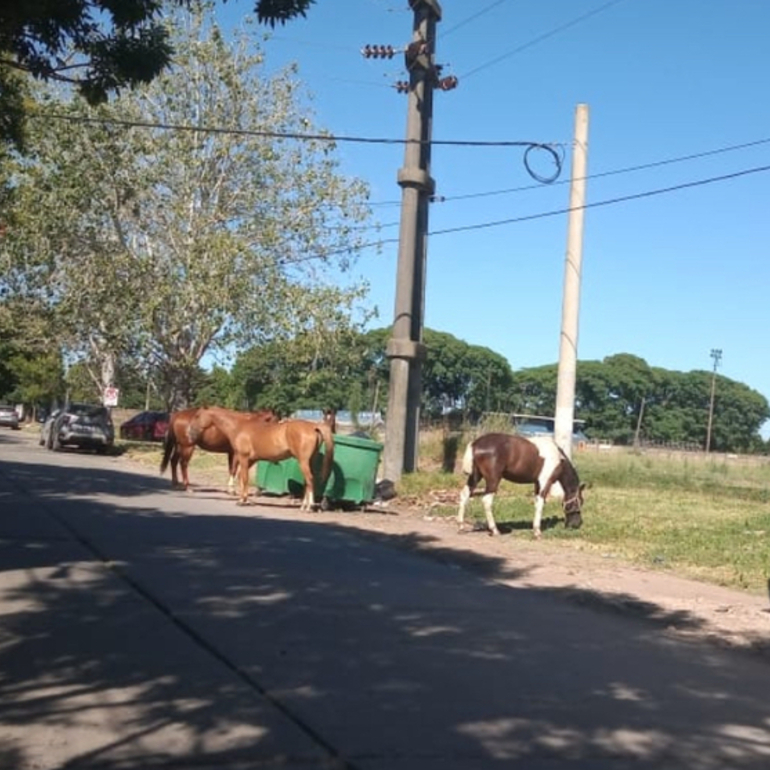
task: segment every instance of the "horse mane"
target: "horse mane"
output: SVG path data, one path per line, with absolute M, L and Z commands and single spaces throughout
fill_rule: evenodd
M 564 472 L 565 479 L 568 483 L 573 484 L 577 487 L 579 486 L 579 477 L 576 469 L 574 465 L 563 449 L 557 445 L 558 450 L 562 460 L 563 474 Z

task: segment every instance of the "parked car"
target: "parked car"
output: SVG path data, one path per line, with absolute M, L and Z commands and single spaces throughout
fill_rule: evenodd
M 163 441 L 169 424 L 169 413 L 160 411 L 142 411 L 120 425 L 119 434 L 122 439 L 146 441 Z
M 101 453 L 108 451 L 114 444 L 114 427 L 109 410 L 105 406 L 86 404 L 70 404 L 65 408 L 52 412 L 43 424 L 39 443 L 53 450 L 58 450 L 65 446 L 72 446 L 83 449 L 93 449 Z
M 55 419 L 61 411 L 61 409 L 54 409 L 41 416 L 41 428 L 39 442 L 40 446 L 48 446 L 50 442 L 50 438 L 51 428 Z
M 15 407 L 7 405 L 0 405 L 0 426 L 9 427 L 14 430 L 20 430 L 19 417 Z

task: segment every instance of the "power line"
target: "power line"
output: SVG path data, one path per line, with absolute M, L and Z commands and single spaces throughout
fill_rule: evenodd
M 718 155 L 739 150 L 746 149 L 770 143 L 770 137 L 747 142 L 671 158 L 654 161 L 586 175 L 584 179 L 588 180 L 635 172 Z M 544 188 L 542 184 L 530 184 L 512 188 L 463 194 L 454 196 L 436 196 L 436 202 L 450 202 L 501 195 Z M 367 204 L 371 207 L 399 205 L 400 201 L 381 201 Z M 563 179 L 552 182 L 549 186 L 557 186 L 571 183 L 569 179 Z
M 596 208 L 642 199 L 735 179 L 754 174 L 770 171 L 770 165 L 766 165 L 675 185 L 640 192 L 585 204 L 580 207 L 567 207 L 518 217 L 432 231 L 427 234 L 431 237 L 461 232 L 486 229 L 567 214 L 574 210 Z M 294 261 L 301 262 L 326 258 L 330 256 L 376 247 L 399 242 L 398 237 L 365 243 L 355 248 L 346 248 L 308 256 Z
M 68 121 L 74 123 L 112 125 L 130 128 L 142 128 L 162 130 L 258 137 L 307 141 L 320 141 L 387 145 L 430 144 L 434 146 L 475 147 L 521 147 L 546 150 L 556 158 L 560 157 L 557 150 L 561 148 L 560 144 L 521 140 L 425 140 L 399 139 L 342 135 L 335 135 L 327 133 L 313 134 L 297 132 L 287 132 L 202 126 L 133 120 L 105 117 L 93 118 L 85 116 L 60 114 L 41 111 L 31 113 L 31 117 Z
M 655 189 L 585 204 L 579 207 L 569 207 L 525 216 L 479 224 L 445 229 L 429 233 L 429 235 L 439 235 L 487 228 L 550 217 L 565 214 L 575 210 L 594 208 L 651 197 L 668 193 L 734 179 L 753 174 L 770 171 L 770 165 L 736 171 L 732 173 Z
M 448 29 L 442 31 L 442 39 L 491 10 L 509 0 L 497 0 L 464 20 L 459 22 Z
M 608 9 L 625 0 L 610 0 L 601 6 L 583 14 L 551 30 L 540 35 L 504 54 L 484 64 L 480 65 L 462 76 L 461 79 L 465 80 L 469 77 L 535 45 Z

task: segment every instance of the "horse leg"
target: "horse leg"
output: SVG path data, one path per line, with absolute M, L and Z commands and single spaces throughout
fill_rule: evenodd
M 178 488 L 179 485 L 178 474 L 179 454 L 176 448 L 174 448 L 170 460 L 171 471 L 172 481 L 172 488 Z
M 533 534 L 536 539 L 541 539 L 541 526 L 542 514 L 544 506 L 544 497 L 539 492 L 535 498 L 535 513 L 533 523 Z
M 228 452 L 228 476 L 227 493 L 230 495 L 236 495 L 235 484 L 239 466 L 232 450 Z
M 491 536 L 498 536 L 500 534 L 493 516 L 493 505 L 496 489 L 494 490 L 485 490 L 482 500 L 487 522 L 489 532 Z
M 541 527 L 542 515 L 545 503 L 557 478 L 559 469 L 557 468 L 542 486 L 539 480 L 535 483 L 535 513 L 533 521 L 533 534 L 536 539 L 541 539 Z
M 183 488 L 189 490 L 190 483 L 189 478 L 188 469 L 192 454 L 193 448 L 184 448 L 180 453 L 180 464 Z
M 250 466 L 248 456 L 237 458 L 238 466 L 239 483 L 240 493 L 237 505 L 245 506 L 249 504 L 248 500 L 249 492 L 249 468 Z
M 314 479 L 309 459 L 304 459 L 298 464 L 305 480 L 305 488 L 302 502 L 300 506 L 300 511 L 310 511 L 315 509 L 314 488 Z
M 460 492 L 458 512 L 457 515 L 458 531 L 464 531 L 465 527 L 464 518 L 465 520 L 465 512 L 473 492 L 470 479 L 469 479 Z

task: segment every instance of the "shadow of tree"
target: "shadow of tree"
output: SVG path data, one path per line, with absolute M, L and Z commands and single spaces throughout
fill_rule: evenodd
M 170 492 L 163 480 L 113 469 L 83 467 L 78 473 L 48 464 L 3 461 L 0 465 L 0 609 L 4 615 L 0 651 L 0 763 L 4 767 L 148 768 L 193 763 L 211 766 L 305 766 L 458 768 L 507 767 L 676 768 L 765 767 L 770 743 L 770 710 L 766 704 L 763 663 L 703 646 L 677 642 L 654 632 L 666 624 L 697 626 L 699 619 L 625 596 L 587 590 L 505 587 L 500 580 L 527 576 L 503 559 L 470 549 L 438 547 L 433 537 L 355 531 L 333 524 L 271 518 L 266 507 L 236 510 L 232 503 Z

